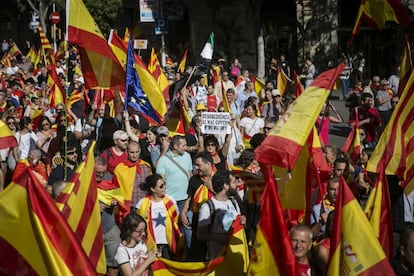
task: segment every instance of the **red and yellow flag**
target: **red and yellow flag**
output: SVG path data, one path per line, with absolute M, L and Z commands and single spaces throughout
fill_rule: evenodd
M 300 78 L 295 70 L 293 70 L 293 77 L 295 93 L 295 97 L 297 98 L 303 93 L 304 89 L 304 88 L 301 82 L 300 83 Z
M 50 196 L 30 169 L 26 167 L 26 173 L 20 173 L 0 195 L 0 223 L 4 226 L 0 228 L 0 268 L 1 274 L 8 275 L 96 275 L 95 270 L 68 224 L 66 220 L 59 212 Z
M 289 86 L 292 82 L 289 78 L 280 67 L 278 67 L 277 78 L 277 87 L 276 87 L 280 92 L 283 97 L 284 94 L 287 90 Z
M 223 262 L 225 256 L 221 256 L 221 257 L 214 259 L 210 261 L 202 262 L 182 262 L 174 261 L 162 258 L 157 259 L 151 266 L 154 276 L 164 276 L 187 275 L 192 276 L 215 275 L 214 270 L 219 264 Z
M 155 52 L 154 48 L 152 48 L 150 60 L 148 65 L 148 69 L 149 71 L 153 76 L 157 82 L 162 92 L 165 101 L 168 109 L 170 107 L 169 88 L 169 82 L 162 69 L 157 56 Z
M 20 50 L 17 46 L 16 43 L 13 42 L 13 44 L 10 48 L 8 52 L 8 53 L 11 57 L 15 57 L 19 55 L 21 55 L 21 51 Z
M 365 0 L 361 2 L 361 3 L 355 22 L 348 44 L 351 44 L 354 36 L 359 33 L 361 22 L 363 20 L 373 28 L 382 29 L 384 28 L 387 21 L 391 21 L 400 24 L 406 25 L 407 27 L 411 26 L 411 22 L 410 17 L 406 8 L 397 0 Z
M 341 149 L 342 152 L 347 152 L 352 160 L 352 161 L 356 162 L 360 155 L 362 148 L 361 146 L 360 133 L 358 114 L 358 106 L 355 111 L 356 115 L 355 116 L 356 120 L 356 124 L 355 125 L 351 130 Z
M 54 54 L 53 49 L 46 35 L 41 26 L 41 24 L 39 24 L 38 28 L 41 44 L 41 50 L 43 51 L 43 55 L 46 56 L 44 61 L 46 62 L 45 66 L 54 65 L 55 63 L 55 58 Z
M 405 45 L 402 53 L 400 66 L 399 79 L 398 94 L 400 97 L 407 83 L 412 71 L 413 71 L 413 65 L 411 53 L 410 46 L 407 35 L 405 35 Z
M 389 190 L 386 177 L 382 171 L 378 176 L 376 181 L 370 194 L 364 210 L 370 223 L 373 228 L 375 235 L 378 239 L 385 253 L 389 259 L 394 257 L 393 246 L 393 228 L 391 210 L 391 206 Z
M 331 276 L 344 275 L 395 275 L 385 255 L 377 238 L 373 235 L 374 231 L 372 227 L 369 223 L 358 202 L 354 197 L 345 180 L 341 176 L 335 209 L 334 220 L 334 224 L 331 236 L 330 253 L 330 261 L 328 265 L 327 275 Z
M 186 60 L 187 62 L 188 49 L 186 49 L 184 53 L 182 58 L 178 67 L 178 72 L 181 72 L 179 73 L 183 74 L 185 70 Z
M 32 46 L 29 51 L 27 55 L 26 54 L 27 59 L 28 57 L 32 63 L 34 63 L 36 59 L 38 54 L 36 48 L 33 46 Z
M 414 100 L 414 73 L 412 72 L 405 88 L 404 89 L 399 101 L 394 110 L 390 120 L 380 138 L 367 165 L 367 170 L 371 172 L 380 173 L 383 168 L 386 175 L 396 175 L 403 179 L 402 184 L 405 194 L 410 194 L 414 189 L 414 142 L 412 132 L 414 117 L 414 110 L 413 106 Z
M 264 81 L 265 80 L 263 80 L 259 78 L 254 74 L 250 74 L 250 78 L 254 86 L 254 90 L 259 98 L 261 97 L 260 92 L 261 94 L 262 89 L 264 89 L 265 85 L 266 85 Z
M 104 38 L 95 21 L 90 14 L 82 0 L 72 0 L 67 1 L 68 23 L 68 42 L 78 45 L 82 66 L 82 71 L 85 81 L 86 88 L 100 88 L 125 89 L 125 72 Z
M 301 151 L 308 139 L 317 118 L 336 80 L 343 69 L 344 65 L 341 63 L 338 67 L 322 73 L 317 78 L 303 93 L 300 97 L 293 102 L 279 120 L 258 149 L 256 149 L 256 158 L 262 163 L 275 165 L 283 168 L 292 169 L 299 157 Z M 299 129 L 298 125 L 302 126 Z
M 0 121 L 0 149 L 3 149 L 17 147 L 17 141 L 13 133 L 12 132 L 5 123 L 1 120 Z
M 97 195 L 97 188 L 94 169 L 95 162 L 94 157 L 94 153 L 95 141 L 90 147 L 88 154 L 84 161 L 80 164 L 72 178 L 63 190 L 56 201 L 56 204 L 64 217 L 68 222 L 72 230 L 80 242 L 90 261 L 97 273 L 106 274 L 106 260 L 105 256 L 100 211 Z
M 248 271 L 249 275 L 298 275 L 298 268 L 289 235 L 287 226 L 284 217 L 278 194 L 276 181 L 274 180 L 272 169 L 270 165 L 261 164 L 263 174 L 266 181 L 266 185 L 261 204 L 260 220 L 258 225 L 254 244 L 251 251 L 249 270 Z
M 124 35 L 123 40 L 125 43 L 128 43 L 130 35 L 130 32 L 128 27 L 126 27 Z
M 66 94 L 62 86 L 59 78 L 56 72 L 55 67 L 54 65 L 53 65 L 49 67 L 49 72 L 48 79 L 46 85 L 46 89 L 48 96 L 50 104 L 50 107 L 55 108 L 57 104 L 62 103 L 66 103 Z

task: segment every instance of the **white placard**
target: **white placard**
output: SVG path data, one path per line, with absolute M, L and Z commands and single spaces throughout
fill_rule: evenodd
M 202 129 L 201 129 L 203 134 L 221 134 L 225 133 L 228 134 L 231 132 L 230 119 L 230 113 L 226 112 L 202 112 Z
M 149 40 L 143 39 L 134 39 L 134 44 L 133 48 L 136 49 L 143 50 L 147 49 L 148 41 Z

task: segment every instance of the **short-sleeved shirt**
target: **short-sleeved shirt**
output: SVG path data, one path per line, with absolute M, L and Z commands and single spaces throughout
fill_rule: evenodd
M 17 140 L 19 145 L 18 148 L 20 153 L 19 160 L 27 158 L 30 150 L 30 144 L 32 139 L 35 144 L 38 140 L 38 139 L 37 135 L 33 132 L 32 131 L 25 134 L 21 135 L 21 132 L 17 132 L 15 135 L 16 139 Z
M 133 247 L 128 247 L 124 245 L 121 243 L 116 250 L 115 257 L 114 255 L 115 260 L 118 265 L 119 266 L 126 263 L 129 263 L 132 270 L 134 271 L 145 261 L 147 257 L 146 252 L 147 254 L 147 247 L 144 242 L 139 242 Z M 143 275 L 147 275 L 146 272 L 145 274 L 141 274 Z
M 166 193 L 172 197 L 177 201 L 179 201 L 187 199 L 187 192 L 189 176 L 192 170 L 192 163 L 191 156 L 186 152 L 182 155 L 175 155 L 170 151 L 165 154 L 168 156 L 161 156 L 157 164 L 156 172 L 164 177 L 166 185 Z M 177 163 L 181 166 L 181 168 L 187 172 L 186 174 L 173 162 L 169 158 L 173 159 Z
M 251 137 L 255 134 L 259 133 L 260 131 L 264 126 L 264 121 L 260 118 L 252 119 L 248 117 L 244 117 L 240 122 L 240 126 L 243 127 L 244 127 L 244 133 L 250 136 Z

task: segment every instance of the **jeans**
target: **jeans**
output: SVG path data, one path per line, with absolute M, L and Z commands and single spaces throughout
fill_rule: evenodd
M 343 98 L 347 97 L 349 92 L 349 79 L 341 79 L 342 89 Z
M 186 244 L 187 253 L 191 245 L 192 230 L 191 226 L 190 228 L 188 228 L 182 225 L 181 228 L 181 230 L 184 236 Z M 183 208 L 185 201 L 186 200 L 180 200 L 182 201 L 177 201 L 177 203 L 179 210 L 179 214 Z M 193 216 L 193 212 L 188 210 L 187 215 L 188 220 L 191 224 Z

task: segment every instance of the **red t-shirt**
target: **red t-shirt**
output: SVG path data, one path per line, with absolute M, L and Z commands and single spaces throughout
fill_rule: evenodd
M 302 276 L 311 276 L 311 265 L 309 264 L 302 264 L 298 263 L 298 267 L 299 275 Z
M 107 171 L 113 174 L 115 167 L 120 163 L 126 160 L 127 160 L 128 156 L 126 151 L 125 151 L 119 156 L 114 153 L 113 147 L 110 147 L 109 149 L 102 152 L 101 156 L 106 160 L 107 160 Z M 108 157 L 108 152 L 110 153 Z
M 359 121 L 360 121 L 364 120 L 368 118 L 372 118 L 376 119 L 372 122 L 363 125 L 363 126 L 366 130 L 367 137 L 367 141 L 370 142 L 375 141 L 376 137 L 376 129 L 381 123 L 381 119 L 378 110 L 375 108 L 369 108 L 369 109 L 358 107 L 358 117 Z M 356 121 L 356 111 L 357 110 L 353 109 L 350 115 L 350 119 L 349 122 L 352 123 Z

